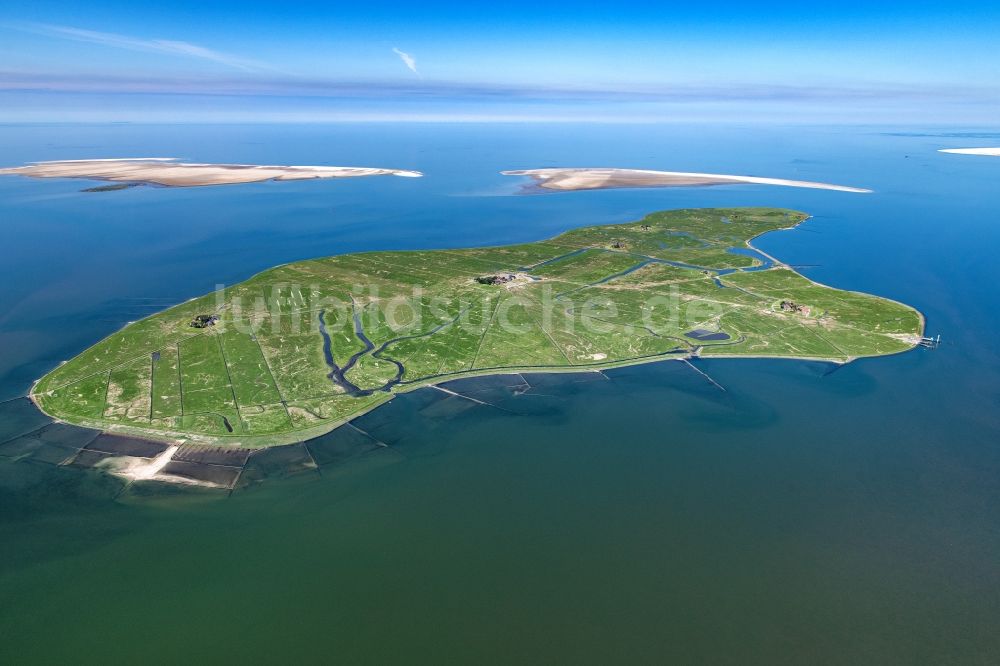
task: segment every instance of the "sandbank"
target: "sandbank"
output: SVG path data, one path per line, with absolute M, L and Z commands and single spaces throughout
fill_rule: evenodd
M 981 148 L 964 148 L 942 149 L 938 151 L 944 153 L 991 156 L 1000 156 L 1000 147 L 985 147 Z
M 612 168 L 547 168 L 541 169 L 502 171 L 502 175 L 531 177 L 539 188 L 556 191 L 571 191 L 597 189 L 704 186 L 746 183 L 808 188 L 860 193 L 871 193 L 868 189 L 816 182 L 733 175 Z
M 378 168 L 322 166 L 284 166 L 237 164 L 211 164 L 178 162 L 173 158 L 126 158 L 121 159 L 68 160 L 30 163 L 26 166 L 0 169 L 0 175 L 19 175 L 36 178 L 81 178 L 121 182 L 150 184 L 171 187 L 184 187 L 249 183 L 253 182 L 356 177 L 388 175 L 407 177 L 421 177 L 421 172 Z

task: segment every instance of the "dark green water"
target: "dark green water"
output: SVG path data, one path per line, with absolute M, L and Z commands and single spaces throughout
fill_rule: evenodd
M 395 128 L 404 154 L 388 166 L 441 170 L 415 191 L 412 183 L 295 184 L 197 191 L 149 190 L 80 194 L 80 184 L 2 180 L 6 224 L 17 232 L 2 253 L 14 296 L 0 313 L 5 392 L 16 396 L 29 377 L 142 311 L 141 294 L 180 300 L 279 261 L 359 248 L 465 245 L 537 238 L 597 219 L 629 219 L 637 209 L 767 203 L 815 211 L 805 230 L 761 239 L 760 245 L 819 281 L 896 297 L 928 313 L 929 332 L 945 335 L 943 348 L 856 363 L 834 371 L 819 363 L 720 359 L 698 365 L 727 390 L 721 392 L 681 363 L 669 362 L 588 376 L 528 376 L 529 391 L 512 393 L 499 382 L 471 381 L 462 390 L 494 406 L 477 405 L 430 389 L 402 396 L 357 423 L 390 446 L 315 473 L 266 481 L 231 495 L 131 487 L 99 474 L 23 461 L 0 460 L 0 663 L 236 662 L 409 663 L 995 663 L 1000 657 L 1000 365 L 993 341 L 997 327 L 995 184 L 1000 162 L 953 161 L 932 152 L 944 138 L 887 136 L 872 130 L 771 130 L 767 136 L 732 129 L 708 134 L 705 156 L 687 131 L 659 129 L 644 138 L 633 128 L 595 127 L 589 147 L 564 128 Z M 468 196 L 505 185 L 494 170 L 552 163 L 642 166 L 786 176 L 872 186 L 880 192 L 869 197 L 752 187 L 534 197 Z M 380 130 L 320 129 L 332 163 L 357 162 L 365 139 L 388 155 Z M 317 162 L 300 127 L 280 150 L 281 128 L 262 134 L 267 162 Z M 132 128 L 123 134 L 92 128 L 94 144 L 146 153 L 169 152 Z M 46 159 L 46 138 L 66 128 L 17 134 L 18 159 Z M 739 139 L 727 169 L 716 150 Z M 229 160 L 247 161 L 257 153 L 246 146 Z M 259 203 L 231 213 L 243 196 Z M 82 148 L 53 157 L 93 156 Z M 173 138 L 192 142 L 193 127 Z M 18 259 L 30 249 L 37 264 Z

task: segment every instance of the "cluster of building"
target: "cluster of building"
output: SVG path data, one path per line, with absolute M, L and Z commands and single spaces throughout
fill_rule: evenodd
M 199 315 L 195 317 L 190 324 L 191 327 L 198 328 L 206 328 L 214 325 L 219 319 L 219 315 Z
M 506 274 L 501 274 L 477 277 L 476 281 L 481 284 L 488 285 L 502 285 L 513 281 L 517 277 L 513 274 L 508 273 Z
M 783 300 L 780 304 L 781 311 L 787 312 L 800 313 L 808 315 L 810 312 L 810 307 L 799 305 L 792 301 Z

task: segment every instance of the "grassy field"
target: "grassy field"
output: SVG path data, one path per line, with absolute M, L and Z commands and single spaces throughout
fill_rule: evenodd
M 776 261 L 731 250 L 748 248 L 752 237 L 801 224 L 807 215 L 786 209 L 684 209 L 654 213 L 637 222 L 577 229 L 540 243 L 462 250 L 363 253 L 310 260 L 277 267 L 227 289 L 185 303 L 125 327 L 40 379 L 31 394 L 44 412 L 71 423 L 167 438 L 257 446 L 289 442 L 321 433 L 389 399 L 392 393 L 459 376 L 526 369 L 583 370 L 672 357 L 738 355 L 823 359 L 838 362 L 905 351 L 917 344 L 924 323 L 918 311 L 893 301 L 816 284 Z M 197 315 L 218 315 L 218 322 L 204 329 L 191 326 Z

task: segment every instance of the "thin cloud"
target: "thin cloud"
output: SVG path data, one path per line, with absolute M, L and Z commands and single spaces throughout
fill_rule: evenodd
M 419 77 L 422 77 L 416 66 L 416 59 L 411 55 L 401 50 L 397 47 L 393 47 L 392 50 L 399 57 L 406 67 Z
M 938 85 L 918 86 L 888 82 L 863 86 L 795 86 L 761 83 L 717 85 L 676 84 L 668 86 L 601 86 L 587 87 L 504 84 L 466 81 L 350 80 L 283 76 L 280 72 L 270 76 L 214 75 L 172 77 L 6 70 L 0 68 L 0 91 L 90 92 L 115 94 L 148 93 L 198 94 L 220 96 L 256 95 L 265 96 L 294 96 L 339 99 L 393 99 L 399 97 L 445 100 L 476 100 L 561 102 L 656 103 L 803 102 L 842 103 L 935 101 L 939 102 L 993 105 L 1000 103 L 1000 86 L 990 82 L 980 86 Z
M 57 38 L 96 44 L 114 48 L 196 58 L 221 64 L 248 72 L 263 71 L 274 71 L 270 67 L 258 62 L 183 41 L 164 39 L 146 39 L 113 33 L 102 32 L 61 25 L 38 23 L 9 26 L 23 31 Z

